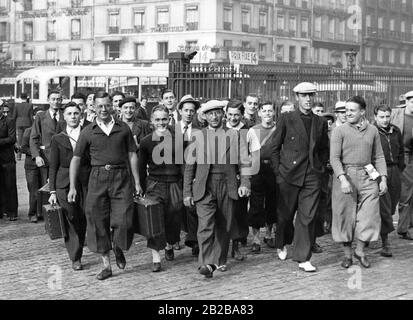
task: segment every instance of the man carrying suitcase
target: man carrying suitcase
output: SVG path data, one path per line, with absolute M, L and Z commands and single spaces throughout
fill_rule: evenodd
M 133 138 L 132 133 L 127 125 L 113 116 L 113 107 L 109 94 L 105 92 L 98 92 L 94 99 L 97 118 L 81 132 L 70 166 L 70 190 L 68 194 L 68 202 L 74 202 L 76 198 L 76 180 L 78 176 L 81 158 L 90 155 L 92 169 L 90 175 L 85 211 L 87 222 L 87 232 L 86 236 L 88 248 L 93 252 L 100 253 L 103 259 L 104 268 L 97 276 L 97 280 L 103 280 L 112 276 L 110 260 L 110 251 L 112 247 L 115 254 L 117 266 L 121 269 L 125 269 L 126 261 L 122 250 L 129 250 L 133 240 L 133 216 L 134 206 L 132 185 L 130 175 L 131 170 L 134 180 L 136 193 L 142 193 L 137 168 L 137 162 L 136 145 Z

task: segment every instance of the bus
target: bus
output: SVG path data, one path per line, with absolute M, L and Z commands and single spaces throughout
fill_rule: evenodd
M 116 64 L 110 65 L 84 66 L 77 65 L 69 66 L 51 66 L 37 67 L 20 73 L 16 78 L 14 92 L 16 99 L 20 98 L 21 93 L 27 93 L 30 100 L 33 105 L 41 107 L 47 105 L 48 92 L 52 90 L 58 90 L 62 93 L 63 103 L 69 102 L 71 97 L 75 92 L 87 94 L 101 90 L 111 93 L 115 91 L 123 92 L 126 95 L 134 96 L 138 98 L 147 97 L 149 101 L 158 99 L 161 90 L 167 86 L 168 68 L 168 63 L 155 64 L 150 67 L 138 67 L 131 65 L 122 65 Z

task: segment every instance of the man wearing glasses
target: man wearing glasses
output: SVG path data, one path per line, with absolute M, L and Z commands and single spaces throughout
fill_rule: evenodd
M 51 148 L 51 142 L 53 135 L 60 133 L 65 127 L 65 123 L 61 109 L 62 97 L 60 92 L 56 90 L 50 91 L 48 96 L 49 108 L 45 111 L 38 112 L 33 123 L 30 139 L 30 149 L 32 157 L 35 160 L 36 164 L 40 169 L 41 175 L 41 183 L 42 185 L 46 184 L 48 178 L 49 164 Z

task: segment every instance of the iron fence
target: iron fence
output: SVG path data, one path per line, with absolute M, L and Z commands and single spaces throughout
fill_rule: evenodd
M 345 100 L 354 95 L 359 95 L 365 98 L 368 106 L 367 115 L 371 118 L 374 106 L 381 104 L 386 104 L 392 107 L 399 105 L 399 96 L 413 89 L 413 72 L 404 71 L 378 70 L 373 71 L 342 69 L 328 66 L 302 65 L 297 65 L 280 63 L 264 64 L 256 66 L 242 66 L 236 67 L 232 65 L 214 64 L 190 64 L 188 60 L 170 60 L 169 87 L 174 90 L 178 98 L 186 94 L 190 94 L 197 98 L 235 98 L 242 99 L 251 92 L 258 95 L 261 101 L 270 101 L 278 105 L 287 100 L 295 100 L 293 89 L 297 84 L 304 81 L 316 84 L 318 91 L 315 101 L 324 103 L 327 111 L 333 111 L 335 103 L 340 100 Z

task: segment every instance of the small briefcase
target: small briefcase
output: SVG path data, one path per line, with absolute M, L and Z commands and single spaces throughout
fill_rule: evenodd
M 45 228 L 47 233 L 52 240 L 63 238 L 67 236 L 65 225 L 62 209 L 60 206 L 56 205 L 52 206 L 53 205 L 43 205 L 42 210 L 43 208 L 43 213 L 45 224 Z
M 149 239 L 159 236 L 165 233 L 165 229 L 163 207 L 160 203 L 152 199 L 147 198 L 138 197 L 134 199 L 135 204 L 134 211 L 134 231 L 139 234 Z
M 43 215 L 43 211 L 42 207 L 43 205 L 47 205 L 49 203 L 48 200 L 50 196 L 50 194 L 49 183 L 46 183 L 42 188 L 38 189 L 37 194 L 37 215 L 38 217 L 42 217 Z

